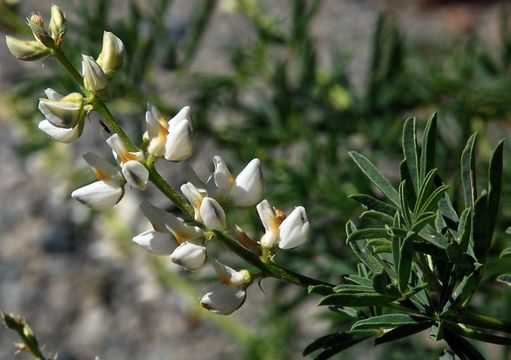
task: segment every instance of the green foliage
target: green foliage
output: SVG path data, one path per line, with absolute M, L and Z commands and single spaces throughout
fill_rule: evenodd
M 353 308 L 359 310 L 351 318 L 351 329 L 320 338 L 307 347 L 304 354 L 321 350 L 316 359 L 326 359 L 364 340 L 375 337 L 375 345 L 397 340 L 430 328 L 435 340 L 445 340 L 453 352 L 462 359 L 480 359 L 484 358 L 466 338 L 502 344 L 511 344 L 511 337 L 498 335 L 495 330 L 511 334 L 511 322 L 505 322 L 480 315 L 470 309 L 471 298 L 483 287 L 482 274 L 488 266 L 488 255 L 492 242 L 501 193 L 503 161 L 503 141 L 497 145 L 490 160 L 487 189 L 483 189 L 471 208 L 476 181 L 474 135 L 470 138 L 461 159 L 461 177 L 465 179 L 465 207 L 458 209 L 447 192 L 449 187 L 443 183 L 434 167 L 436 127 L 437 118 L 435 114 L 429 121 L 424 132 L 423 147 L 419 149 L 416 138 L 416 120 L 410 117 L 403 126 L 403 160 L 401 164 L 401 181 L 398 192 L 368 159 L 357 153 L 351 153 L 353 160 L 372 183 L 380 189 L 392 206 L 396 206 L 394 214 L 383 214 L 371 217 L 381 226 L 357 229 L 350 220 L 347 225 L 347 239 L 365 270 L 358 275 L 366 279 L 355 282 L 348 277 L 331 292 L 322 291 L 323 297 L 319 304 L 341 309 Z M 509 274 L 499 274 L 498 281 L 509 284 Z M 381 209 L 379 202 L 365 201 L 366 205 L 376 204 Z

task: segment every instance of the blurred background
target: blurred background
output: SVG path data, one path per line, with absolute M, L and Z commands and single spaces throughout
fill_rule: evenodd
M 279 255 L 279 262 L 296 271 L 331 282 L 354 269 L 355 260 L 345 245 L 344 224 L 350 218 L 356 220 L 362 209 L 348 194 L 374 191 L 346 156 L 350 149 L 366 154 L 390 179 L 398 180 L 401 128 L 407 116 L 417 116 L 421 129 L 433 112 L 439 112 L 439 167 L 443 179 L 456 182 L 459 171 L 458 160 L 469 134 L 478 131 L 478 160 L 484 168 L 498 139 L 509 137 L 511 106 L 511 17 L 504 1 L 365 0 L 283 1 L 234 0 L 59 1 L 69 20 L 64 49 L 76 66 L 82 53 L 97 57 L 104 29 L 123 39 L 127 52 L 125 65 L 114 81 L 109 106 L 134 139 L 142 139 L 146 101 L 154 102 L 169 117 L 186 104 L 191 106 L 197 149 L 189 164 L 204 178 L 212 171 L 212 155 L 221 154 L 235 174 L 253 157 L 261 158 L 268 201 L 283 210 L 300 204 L 306 207 L 313 229 L 308 245 Z M 307 297 L 304 291 L 268 279 L 249 289 L 246 304 L 231 317 L 213 316 L 198 306 L 198 299 L 216 280 L 211 268 L 192 274 L 181 271 L 164 258 L 150 256 L 130 242 L 133 236 L 149 227 L 137 206 L 147 195 L 155 205 L 174 210 L 153 188 L 144 193 L 129 189 L 122 202 L 107 213 L 95 213 L 70 199 L 70 192 L 94 178 L 80 155 L 91 150 L 110 157 L 105 141 L 107 134 L 92 115 L 80 140 L 70 146 L 51 142 L 38 129 L 37 100 L 48 86 L 64 94 L 78 89 L 52 59 L 23 64 L 9 54 L 2 36 L 0 54 L 0 310 L 25 315 L 48 353 L 59 352 L 59 360 L 90 359 L 97 355 L 105 359 L 299 359 L 304 346 L 333 327 L 342 327 L 343 317 L 316 307 L 319 298 Z M 436 358 L 445 345 L 429 341 L 426 333 L 389 345 L 362 344 L 343 356 L 355 359 L 405 359 L 413 350 L 416 360 Z M 0 0 L 0 33 L 30 37 L 23 19 L 35 10 L 48 19 L 51 1 Z M 487 290 L 474 303 L 490 315 L 511 319 L 511 293 L 493 282 L 489 270 Z M 511 187 L 505 180 L 499 226 L 492 253 L 495 267 L 510 266 L 497 257 L 509 241 L 506 230 L 511 223 Z M 262 232 L 255 210 L 228 214 L 230 225 L 239 224 L 256 239 Z M 187 178 L 185 166 L 162 163 L 157 166 L 171 183 L 178 186 Z M 13 359 L 15 335 L 0 328 L 0 359 Z M 509 350 L 494 345 L 480 348 L 491 359 L 509 359 Z M 212 253 L 236 268 L 244 265 L 213 244 Z M 505 179 L 511 176 L 511 163 L 506 160 Z M 18 354 L 16 358 L 29 359 L 27 354 Z

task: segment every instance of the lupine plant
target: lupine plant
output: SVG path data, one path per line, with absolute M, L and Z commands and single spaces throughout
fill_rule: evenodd
M 344 325 L 336 332 L 317 339 L 305 349 L 304 354 L 316 353 L 316 359 L 327 359 L 360 342 L 373 338 L 376 344 L 390 342 L 427 330 L 434 340 L 445 340 L 450 349 L 442 356 L 466 359 L 484 359 L 471 340 L 511 346 L 511 322 L 474 312 L 470 304 L 491 279 L 485 278 L 500 203 L 504 145 L 500 141 L 492 154 L 485 189 L 479 189 L 476 179 L 476 134 L 470 137 L 461 157 L 460 168 L 461 194 L 457 194 L 444 182 L 435 165 L 437 118 L 435 114 L 427 124 L 419 147 L 415 118 L 405 121 L 402 138 L 403 159 L 399 166 L 400 182 L 396 189 L 365 156 L 351 151 L 350 156 L 361 171 L 380 190 L 380 197 L 357 193 L 350 197 L 364 206 L 359 228 L 350 220 L 346 226 L 347 244 L 359 260 L 356 273 L 341 276 L 340 284 L 332 284 L 297 273 L 281 265 L 279 258 L 282 253 L 305 243 L 310 236 L 310 225 L 305 208 L 299 205 L 286 212 L 271 205 L 265 198 L 261 160 L 253 158 L 235 177 L 221 156 L 213 156 L 214 171 L 206 180 L 191 171 L 187 182 L 176 190 L 161 176 L 156 167 L 158 161 L 185 162 L 194 151 L 191 109 L 187 105 L 168 120 L 154 104 L 148 103 L 145 118 L 146 131 L 138 141 L 132 140 L 109 109 L 111 79 L 121 70 L 125 55 L 123 41 L 110 32 L 104 32 L 102 51 L 96 56 L 82 55 L 81 72 L 76 69 L 63 50 L 66 30 L 64 14 L 57 5 L 52 5 L 49 27 L 40 14 L 32 14 L 27 21 L 35 40 L 21 40 L 7 35 L 6 42 L 12 54 L 22 61 L 33 61 L 49 57 L 58 61 L 76 83 L 76 91 L 65 95 L 46 88 L 46 98 L 39 99 L 39 109 L 45 118 L 38 127 L 53 140 L 68 143 L 78 140 L 85 128 L 88 115 L 93 111 L 101 116 L 100 123 L 108 133 L 107 144 L 112 150 L 114 162 L 88 151 L 83 157 L 92 170 L 97 181 L 73 191 L 71 197 L 96 210 L 107 210 L 121 201 L 126 190 L 144 191 L 151 183 L 182 212 L 177 216 L 144 201 L 139 208 L 153 227 L 134 237 L 133 242 L 154 255 L 167 256 L 170 261 L 190 271 L 198 271 L 208 262 L 213 264 L 219 283 L 199 300 L 204 309 L 226 316 L 243 306 L 250 286 L 265 278 L 271 277 L 308 289 L 310 296 L 323 295 L 319 304 L 330 308 Z M 230 227 L 230 213 L 255 207 L 264 232 L 251 236 L 240 227 Z M 246 262 L 246 268 L 235 269 L 212 257 L 208 248 L 217 242 Z M 4 316 L 10 328 L 18 330 L 20 322 Z M 508 275 L 499 273 L 498 281 L 510 283 Z M 510 256 L 509 248 L 500 255 Z

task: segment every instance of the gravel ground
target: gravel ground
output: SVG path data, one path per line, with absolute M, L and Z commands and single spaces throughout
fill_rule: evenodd
M 145 254 L 127 243 L 116 241 L 108 227 L 117 217 L 130 226 L 119 230 L 121 234 L 142 230 L 147 226 L 135 210 L 140 198 L 135 192 L 130 192 L 109 218 L 109 224 L 98 220 L 93 227 L 79 231 L 72 224 L 82 221 L 87 214 L 81 206 L 68 200 L 69 189 L 55 169 L 48 171 L 48 157 L 35 155 L 24 162 L 13 149 L 27 136 L 18 128 L 2 94 L 25 72 L 36 72 L 41 64 L 20 64 L 8 54 L 4 41 L 0 41 L 0 218 L 0 309 L 20 313 L 28 319 L 49 352 L 59 351 L 59 360 L 91 359 L 98 355 L 103 359 L 240 359 L 241 349 L 225 331 L 219 331 L 219 324 L 187 303 L 183 297 L 183 291 L 163 286 L 151 269 Z M 408 1 L 346 0 L 326 0 L 314 27 L 314 33 L 325 54 L 333 43 L 351 51 L 350 71 L 354 73 L 358 89 L 364 85 L 363 73 L 369 57 L 368 46 L 378 12 L 384 10 L 392 13 L 417 41 L 426 43 L 447 35 L 456 39 L 475 29 L 483 29 L 491 43 L 496 31 L 497 5 L 482 7 L 456 4 L 434 9 L 406 5 Z M 229 70 L 222 49 L 231 39 L 250 35 L 250 30 L 239 16 L 217 10 L 193 69 L 219 72 Z M 228 321 L 250 330 L 256 329 L 268 298 L 255 287 L 250 292 L 248 302 Z M 297 320 L 303 337 L 292 358 L 300 358 L 300 347 L 324 330 L 323 324 L 304 325 L 318 313 L 312 302 L 304 307 L 306 316 Z M 14 359 L 12 343 L 17 340 L 13 334 L 0 328 L 0 359 Z M 69 148 L 57 147 L 54 151 L 72 170 L 81 167 L 74 159 L 81 153 L 79 144 L 69 154 Z M 196 1 L 178 0 L 174 20 L 193 11 Z M 50 1 L 32 1 L 22 5 L 24 15 L 33 9 L 46 13 Z M 275 13 L 285 17 L 287 2 L 270 2 Z M 99 131 L 88 131 L 84 144 L 96 144 Z M 373 351 L 360 356 L 365 359 L 377 358 Z M 320 60 L 328 67 L 330 59 L 326 56 Z M 31 358 L 21 353 L 16 359 Z M 170 268 L 171 273 L 180 274 L 176 268 Z M 163 77 L 161 91 L 166 91 Z M 182 179 L 174 178 L 176 184 Z

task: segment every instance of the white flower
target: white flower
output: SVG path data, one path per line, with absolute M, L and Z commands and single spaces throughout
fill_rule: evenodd
M 175 241 L 172 237 L 170 233 L 163 233 L 153 230 L 148 230 L 134 237 L 132 241 L 144 248 L 153 254 L 158 255 L 169 255 L 176 249 L 177 245 Z
M 97 92 L 103 90 L 107 87 L 107 79 L 105 74 L 103 70 L 97 62 L 91 57 L 86 55 L 82 55 L 82 71 L 83 81 L 84 87 L 88 90 L 93 92 Z
M 262 174 L 260 160 L 256 158 L 250 161 L 244 169 L 240 172 L 235 179 L 231 173 L 223 160 L 220 156 L 215 156 L 213 160 L 215 167 L 213 175 L 207 181 L 208 193 L 221 202 L 224 202 L 237 207 L 246 207 L 254 205 L 261 199 L 263 191 L 262 178 Z
M 205 294 L 200 301 L 201 305 L 206 309 L 214 313 L 224 315 L 230 314 L 241 307 L 245 301 L 246 297 L 246 291 L 224 285 L 219 285 L 212 291 Z
M 45 92 L 48 98 L 40 98 L 38 108 L 43 114 L 48 122 L 55 127 L 70 129 L 74 128 L 82 122 L 88 110 L 88 109 L 84 107 L 84 100 L 82 95 L 78 93 L 73 93 L 63 96 L 52 89 L 46 89 Z
M 194 220 L 201 222 L 209 228 L 215 230 L 224 230 L 226 226 L 225 213 L 223 209 L 215 199 L 203 195 L 191 182 L 182 185 L 181 190 L 186 199 L 187 199 L 194 209 Z
M 206 263 L 207 255 L 206 248 L 202 245 L 197 244 L 193 242 L 187 241 L 178 246 L 171 255 L 170 258 L 172 262 L 189 270 L 194 271 L 199 269 Z
M 214 262 L 214 267 L 217 274 L 221 283 L 228 286 L 236 287 L 240 288 L 249 283 L 250 283 L 251 279 L 250 273 L 246 270 L 237 271 L 228 266 L 225 265 L 216 260 Z
M 270 248 L 278 246 L 283 249 L 288 249 L 296 247 L 304 243 L 307 239 L 309 231 L 309 223 L 307 218 L 305 209 L 301 206 L 296 207 L 284 220 L 281 214 L 276 215 L 266 199 L 257 205 L 257 210 L 261 220 L 265 229 L 265 233 L 260 242 L 262 247 Z
M 153 254 L 164 255 L 168 255 L 172 254 L 179 244 L 183 243 L 189 240 L 196 240 L 202 236 L 202 232 L 199 228 L 185 224 L 183 220 L 178 218 L 171 214 L 147 202 L 143 202 L 140 207 L 144 214 L 152 224 L 154 230 L 146 231 L 134 237 L 133 241 Z
M 97 210 L 105 210 L 110 208 L 120 201 L 124 192 L 123 188 L 124 180 L 116 167 L 111 164 L 102 158 L 93 153 L 89 152 L 82 156 L 93 170 L 98 181 L 78 189 L 72 192 L 71 196 L 75 199 L 88 206 Z
M 143 152 L 129 152 L 117 134 L 114 134 L 106 140 L 109 146 L 113 149 L 114 155 L 119 163 L 121 164 L 121 170 L 127 182 L 131 185 L 143 190 L 146 188 L 149 176 L 149 172 L 145 166 L 139 161 L 143 160 Z
M 193 146 L 192 137 L 193 133 L 189 116 L 190 109 L 187 105 L 179 111 L 171 120 L 167 121 L 153 104 L 149 103 L 146 113 L 147 133 L 143 136 L 149 140 L 148 152 L 157 157 L 163 156 L 170 161 L 183 161 L 190 157 L 193 152 Z
M 154 254 L 159 255 L 169 255 L 176 249 L 177 245 L 176 240 L 167 228 L 167 225 L 165 220 L 167 213 L 163 210 L 154 206 L 147 202 L 143 202 L 140 206 L 141 210 L 151 223 L 154 230 L 148 230 L 134 237 L 132 241 Z
M 105 75 L 109 77 L 115 74 L 122 66 L 124 58 L 124 46 L 122 41 L 116 36 L 112 32 L 103 31 L 103 39 L 102 50 L 97 59 L 97 63 L 102 69 Z
M 83 204 L 97 210 L 105 210 L 114 206 L 122 197 L 123 193 L 123 189 L 117 182 L 111 181 L 98 181 L 80 188 L 72 192 L 71 196 Z
M 223 209 L 216 200 L 209 197 L 204 197 L 200 207 L 200 213 L 202 221 L 209 229 L 216 230 L 223 230 L 226 228 L 226 224 L 225 213 Z

